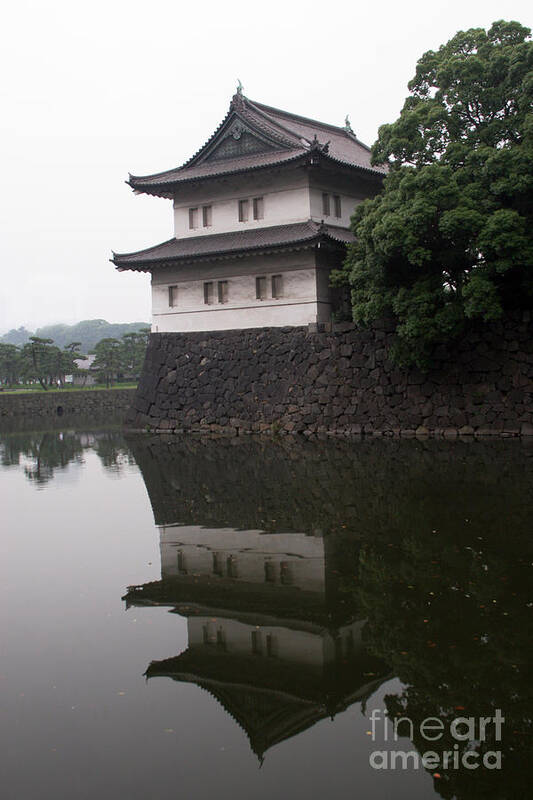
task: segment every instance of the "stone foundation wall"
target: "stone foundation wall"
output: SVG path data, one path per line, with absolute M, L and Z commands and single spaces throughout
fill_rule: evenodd
M 252 432 L 299 433 L 309 436 L 324 434 L 429 435 L 453 437 L 459 435 L 497 435 L 510 436 L 533 435 L 533 327 L 528 311 L 489 326 L 478 326 L 453 348 L 437 348 L 434 367 L 429 373 L 400 369 L 389 360 L 387 352 L 392 340 L 391 328 L 385 323 L 367 331 L 349 323 L 336 325 L 331 332 L 315 332 L 306 327 L 273 328 L 201 333 L 151 334 L 143 375 L 125 424 L 132 429 L 221 433 L 236 435 Z
M 0 392 L 0 421 L 5 422 L 11 418 L 20 417 L 61 417 L 65 415 L 101 416 L 121 412 L 125 413 L 130 407 L 134 399 L 136 390 L 130 389 L 119 389 L 79 391 L 71 390 L 50 390 L 46 392 L 24 392 L 16 393 Z

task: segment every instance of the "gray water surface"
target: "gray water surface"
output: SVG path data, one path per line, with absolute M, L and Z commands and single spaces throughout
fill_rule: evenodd
M 531 728 L 530 647 L 533 448 L 517 441 L 480 442 L 390 441 L 317 442 L 123 437 L 117 428 L 70 422 L 47 431 L 11 431 L 0 434 L 1 547 L 1 621 L 0 710 L 2 796 L 8 800 L 80 798 L 329 798 L 519 798 L 528 796 L 527 757 Z M 458 716 L 492 716 L 499 707 L 506 718 L 501 742 L 490 727 L 486 742 L 459 743 L 479 753 L 479 768 L 373 769 L 368 762 L 372 751 L 454 751 L 448 724 Z M 428 743 L 420 733 L 420 722 L 435 716 L 448 727 L 440 741 Z M 385 739 L 384 714 L 411 719 L 396 742 Z M 502 770 L 488 769 L 480 764 L 484 751 L 498 749 L 502 752 Z M 379 719 L 372 737 L 371 713 Z

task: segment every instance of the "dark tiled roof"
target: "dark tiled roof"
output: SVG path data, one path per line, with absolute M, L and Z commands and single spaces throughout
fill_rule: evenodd
M 316 136 L 321 143 L 329 142 L 329 156 L 339 161 L 353 166 L 357 166 L 384 174 L 384 169 L 372 165 L 370 159 L 370 148 L 360 142 L 352 132 L 344 128 L 301 117 L 293 114 L 258 103 L 249 101 L 252 107 L 261 112 L 270 120 L 299 137 L 311 141 Z
M 208 177 L 241 172 L 307 158 L 313 148 L 318 149 L 322 157 L 346 165 L 381 175 L 385 174 L 385 168 L 371 166 L 369 148 L 358 140 L 350 130 L 302 117 L 252 101 L 241 95 L 235 95 L 227 115 L 211 137 L 195 155 L 178 168 L 146 176 L 130 176 L 128 181 L 135 190 L 156 194 L 172 196 L 171 187 L 181 183 Z M 230 157 L 220 160 L 206 160 L 220 141 L 228 135 L 228 131 L 235 122 L 239 122 L 265 142 L 265 151 L 244 156 Z
M 353 235 L 349 230 L 338 227 L 325 225 L 309 220 L 305 222 L 216 234 L 209 234 L 178 239 L 174 238 L 161 244 L 136 252 L 124 254 L 113 254 L 112 262 L 120 269 L 147 270 L 164 263 L 181 262 L 243 256 L 253 251 L 263 252 L 279 248 L 292 248 L 309 247 L 322 240 L 345 244 L 355 241 Z
M 200 178 L 236 172 L 241 172 L 267 166 L 274 165 L 301 158 L 303 149 L 279 150 L 254 154 L 226 160 L 200 163 L 187 167 L 183 167 L 156 175 L 139 178 L 131 176 L 129 182 L 133 188 L 143 191 L 144 185 L 165 187 L 171 185 Z

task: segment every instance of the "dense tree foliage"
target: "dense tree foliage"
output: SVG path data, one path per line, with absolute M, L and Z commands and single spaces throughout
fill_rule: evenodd
M 335 283 L 351 285 L 354 320 L 365 323 L 390 315 L 396 321 L 397 345 L 394 355 L 399 363 L 427 366 L 434 344 L 458 337 L 470 319 L 492 320 L 501 317 L 508 309 L 533 306 L 533 46 L 527 29 L 515 22 L 498 21 L 489 30 L 473 29 L 459 33 L 435 52 L 430 50 L 420 59 L 400 116 L 393 124 L 382 125 L 372 152 L 373 163 L 389 166 L 382 193 L 358 207 L 351 222 L 358 241 L 350 250 L 343 270 L 334 275 Z
M 93 363 L 93 368 L 97 373 L 100 381 L 109 386 L 113 379 L 119 371 L 121 366 L 121 344 L 118 339 L 110 338 L 105 338 L 96 345 L 95 352 L 96 357 Z

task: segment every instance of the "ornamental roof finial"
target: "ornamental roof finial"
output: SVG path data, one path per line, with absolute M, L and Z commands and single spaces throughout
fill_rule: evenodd
M 240 80 L 241 79 L 237 79 L 237 90 L 236 90 L 238 95 L 242 95 L 243 91 L 243 87 L 244 88 Z
M 345 121 L 344 130 L 349 133 L 351 133 L 355 135 L 353 130 L 352 129 L 348 114 L 347 116 L 346 114 Z

